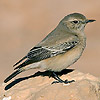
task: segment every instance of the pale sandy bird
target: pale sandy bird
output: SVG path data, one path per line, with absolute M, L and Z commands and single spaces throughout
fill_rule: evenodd
M 95 21 L 96 20 L 89 20 L 83 15 L 79 13 L 73 13 L 68 15 L 63 18 L 55 29 L 50 33 L 38 44 L 30 50 L 26 56 L 22 58 L 19 62 L 18 62 L 13 66 L 19 65 L 14 69 L 17 70 L 4 80 L 5 83 L 12 79 L 14 77 L 18 74 L 22 72 L 30 69 L 41 68 L 45 70 L 48 70 L 53 71 L 54 76 L 57 81 L 55 82 L 62 82 L 67 83 L 72 81 L 64 81 L 58 77 L 55 73 L 55 72 L 59 72 L 68 67 L 77 61 L 80 57 L 81 56 L 86 45 L 86 37 L 84 33 L 84 29 L 87 23 Z M 28 65 L 29 65 L 30 63 L 30 66 L 25 66 Z M 24 61 L 24 62 L 21 61 L 25 60 Z M 20 63 L 22 64 L 19 64 Z

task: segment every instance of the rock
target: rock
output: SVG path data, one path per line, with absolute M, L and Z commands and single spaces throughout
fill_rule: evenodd
M 14 81 L 8 84 L 4 84 L 0 85 L 0 100 L 100 100 L 100 79 L 95 77 L 94 76 L 89 74 L 85 74 L 76 70 L 65 75 L 65 74 L 61 76 L 61 79 L 66 80 L 66 77 L 69 80 L 74 80 L 76 81 L 69 84 L 65 84 L 61 83 L 51 84 L 54 80 L 53 78 L 49 78 L 48 76 L 44 75 L 46 77 L 40 76 L 37 74 L 35 75 L 39 77 L 35 77 L 33 76 L 31 77 L 21 78 Z M 6 85 L 6 90 L 4 90 L 4 88 Z

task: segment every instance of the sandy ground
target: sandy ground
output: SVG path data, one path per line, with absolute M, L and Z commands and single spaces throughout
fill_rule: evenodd
M 4 0 L 0 0 L 0 82 L 3 82 L 4 78 L 8 76 L 9 74 L 13 72 L 13 68 L 12 65 L 21 58 L 34 46 L 40 41 L 50 32 L 55 28 L 61 19 L 65 16 L 70 13 L 77 12 L 79 12 L 91 19 L 96 19 L 96 22 L 90 24 L 86 26 L 85 32 L 87 36 L 87 46 L 80 60 L 70 67 L 72 68 L 80 70 L 81 72 L 90 73 L 94 75 L 99 77 L 100 75 L 100 63 L 99 59 L 100 55 L 100 17 L 99 19 L 100 13 L 100 1 L 98 0 L 56 0 L 52 1 L 48 0 L 41 0 L 43 1 L 37 0 L 9 0 L 11 1 Z M 33 70 L 22 74 L 19 76 L 26 76 L 31 74 L 37 70 Z
M 77 70 L 71 71 L 73 70 L 63 70 L 63 72 L 61 72 L 66 74 L 56 73 L 56 74 L 61 76 L 60 78 L 64 80 L 68 79 L 69 81 L 73 80 L 75 81 L 67 84 L 62 83 L 50 84 L 55 81 L 51 76 L 49 79 L 48 74 L 50 72 L 41 72 L 43 73 L 38 72 L 38 73 L 30 77 L 22 78 L 15 80 L 8 84 L 0 84 L 0 100 L 100 100 L 100 79 L 94 76 L 89 74 L 85 74 Z M 6 92 L 4 89 L 5 86 Z M 44 76 L 46 77 L 43 77 Z

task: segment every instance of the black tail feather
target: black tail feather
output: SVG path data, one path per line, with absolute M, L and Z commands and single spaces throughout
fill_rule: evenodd
M 20 69 L 16 71 L 9 76 L 4 80 L 4 83 L 6 83 L 16 76 L 17 75 L 23 71 L 23 70 Z
M 13 65 L 13 67 L 17 65 L 25 59 L 28 57 L 26 56 L 24 57 L 16 63 Z

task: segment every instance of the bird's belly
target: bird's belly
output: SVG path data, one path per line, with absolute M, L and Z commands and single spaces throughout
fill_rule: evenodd
M 42 61 L 40 66 L 42 66 L 40 67 L 46 70 L 59 71 L 60 71 L 66 68 L 75 62 L 79 59 L 81 55 L 83 50 L 79 48 L 75 48 L 63 54 L 61 54 L 57 56 L 50 58 L 47 59 Z

